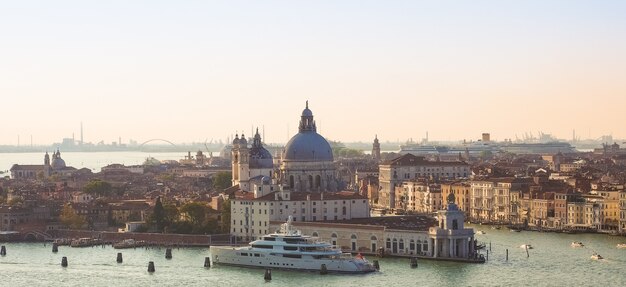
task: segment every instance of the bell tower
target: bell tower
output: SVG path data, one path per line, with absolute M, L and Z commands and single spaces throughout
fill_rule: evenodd
M 379 162 L 381 158 L 380 144 L 376 134 L 373 144 L 372 153 L 372 158 L 377 162 Z

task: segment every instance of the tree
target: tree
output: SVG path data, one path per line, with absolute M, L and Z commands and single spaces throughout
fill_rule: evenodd
M 66 204 L 63 208 L 62 210 L 59 218 L 62 224 L 72 229 L 80 229 L 84 227 L 87 223 L 85 219 L 81 216 L 75 213 L 74 209 L 72 208 L 70 204 Z
M 158 231 L 161 232 L 163 231 L 165 220 L 165 211 L 161 201 L 160 197 L 157 197 L 155 205 L 152 216 L 153 216 L 154 222 Z
M 93 179 L 95 180 L 90 180 L 83 188 L 83 192 L 96 196 L 104 196 L 102 197 L 110 196 L 112 193 L 113 189 L 111 184 L 105 181 L 103 181 L 99 179 Z
M 217 172 L 213 177 L 213 185 L 214 189 L 218 190 L 222 190 L 227 188 L 231 186 L 232 180 L 232 173 L 230 172 Z
M 221 231 L 225 233 L 229 233 L 230 232 L 231 212 L 231 204 L 230 199 L 225 200 L 222 205 L 221 216 L 221 223 L 222 229 Z
M 193 225 L 196 226 L 204 224 L 207 214 L 208 208 L 205 204 L 198 202 L 192 202 L 184 204 L 180 209 L 181 214 Z

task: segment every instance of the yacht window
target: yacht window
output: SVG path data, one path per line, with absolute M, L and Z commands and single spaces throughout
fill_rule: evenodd
M 283 249 L 289 251 L 297 251 L 298 249 L 298 247 L 294 246 L 283 246 Z
M 248 254 L 243 252 L 239 255 L 244 256 L 248 256 Z
M 302 258 L 302 256 L 301 255 L 291 254 L 283 254 L 283 257 L 288 258 Z
M 274 237 L 264 237 L 264 240 L 269 241 L 276 241 Z

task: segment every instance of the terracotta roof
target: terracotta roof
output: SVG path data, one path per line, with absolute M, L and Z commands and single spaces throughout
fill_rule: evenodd
M 15 164 L 11 167 L 10 171 L 17 170 L 30 170 L 39 169 L 43 170 L 44 166 L 42 165 L 23 165 Z
M 416 156 L 410 153 L 401 156 L 392 160 L 384 162 L 380 165 L 397 166 L 415 166 L 419 165 L 436 166 L 451 166 L 464 165 L 468 165 L 466 162 L 458 161 L 451 162 L 447 161 L 429 161 L 425 159 L 425 157 L 420 156 Z

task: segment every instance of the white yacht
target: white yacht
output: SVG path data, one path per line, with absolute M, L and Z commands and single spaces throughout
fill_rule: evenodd
M 292 229 L 292 220 L 291 215 L 287 222 L 282 224 L 279 232 L 263 236 L 261 239 L 252 242 L 247 246 L 243 247 L 221 246 L 210 246 L 212 264 L 217 264 L 252 267 L 314 271 L 322 271 L 322 269 L 330 273 L 366 273 L 376 271 L 376 268 L 361 255 L 354 257 L 347 253 L 342 253 L 340 249 L 335 247 L 328 243 L 319 241 L 314 237 L 301 235 L 300 231 Z

